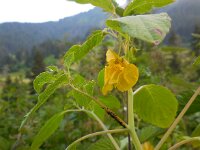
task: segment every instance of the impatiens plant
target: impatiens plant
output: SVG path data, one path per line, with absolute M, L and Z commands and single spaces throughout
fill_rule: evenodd
M 137 57 L 137 46 L 133 41 L 138 40 L 148 42 L 156 46 L 159 45 L 169 31 L 171 24 L 171 20 L 167 13 L 153 14 L 147 14 L 155 7 L 162 7 L 173 2 L 173 0 L 133 0 L 124 8 L 119 7 L 114 0 L 70 0 L 83 4 L 91 4 L 101 8 L 111 14 L 112 19 L 106 20 L 106 29 L 94 31 L 83 44 L 73 46 L 68 50 L 64 56 L 64 66 L 61 70 L 55 66 L 49 66 L 47 71 L 38 75 L 34 81 L 34 87 L 38 95 L 38 102 L 25 117 L 19 130 L 22 131 L 25 124 L 28 120 L 49 98 L 57 89 L 63 87 L 68 89 L 66 100 L 66 105 L 63 111 L 56 114 L 46 122 L 35 137 L 30 148 L 32 150 L 36 150 L 56 131 L 64 117 L 64 115 L 73 112 L 81 112 L 85 113 L 90 117 L 98 122 L 103 131 L 100 131 L 83 136 L 67 146 L 67 150 L 77 149 L 81 141 L 96 136 L 106 134 L 108 138 L 102 138 L 87 148 L 91 150 L 117 149 L 116 150 L 124 149 L 127 146 L 130 150 L 132 144 L 136 150 L 157 150 L 164 148 L 164 144 L 183 116 L 200 92 L 200 86 L 196 91 L 192 97 L 177 117 L 178 102 L 173 93 L 167 88 L 160 85 L 151 84 L 139 86 L 136 90 L 137 81 L 141 80 L 139 77 L 140 71 L 137 62 L 131 59 Z M 105 37 L 111 37 L 115 39 L 117 44 L 114 48 L 107 47 L 105 68 L 99 71 L 98 80 L 88 81 L 72 69 L 73 64 L 81 60 L 88 53 L 104 41 Z M 118 115 L 119 112 L 114 112 L 113 109 L 116 108 L 120 109 L 120 104 L 116 93 L 121 94 L 122 99 L 126 104 L 125 111 L 127 108 L 127 121 L 125 121 L 126 116 Z M 175 143 L 171 143 L 168 148 L 172 150 L 188 142 L 196 141 L 200 141 L 200 137 L 184 137 L 183 141 L 171 146 Z M 117 123 L 120 125 L 114 129 L 109 129 L 104 120 L 105 113 Z M 129 138 L 122 139 L 119 141 L 113 137 L 112 133 L 124 135 Z M 143 121 L 152 125 L 141 129 L 137 124 Z M 156 137 L 161 141 L 150 141 L 150 137 Z M 161 129 L 162 133 L 157 133 L 157 129 Z M 167 127 L 166 134 L 164 132 Z

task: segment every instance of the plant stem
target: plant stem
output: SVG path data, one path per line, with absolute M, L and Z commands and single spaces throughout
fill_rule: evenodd
M 193 95 L 185 106 L 181 112 L 170 127 L 164 135 L 160 141 L 155 148 L 155 150 L 159 150 L 164 143 L 167 139 L 176 126 L 180 121 L 186 112 L 194 101 L 197 96 L 198 96 L 200 92 L 200 88 L 199 86 Z
M 188 139 L 187 139 L 175 144 L 175 145 L 169 148 L 169 150 L 174 150 L 185 144 L 195 141 L 200 141 L 200 137 L 193 137 Z
M 68 150 L 74 146 L 78 143 L 88 138 L 93 137 L 99 135 L 110 133 L 115 133 L 126 132 L 129 130 L 127 129 L 114 129 L 116 130 L 111 130 L 103 131 L 92 133 L 82 137 L 75 141 L 66 148 L 66 150 Z
M 97 121 L 101 126 L 102 127 L 104 131 L 108 131 L 107 127 L 105 125 L 95 113 L 91 112 L 89 112 Z M 116 150 L 120 150 L 120 148 L 117 143 L 113 137 L 110 133 L 107 133 L 108 138 L 110 139 L 113 145 L 116 149 Z
M 128 126 L 130 133 L 130 135 L 132 139 L 132 141 L 136 149 L 137 150 L 142 150 L 142 148 L 139 140 L 135 130 L 134 119 L 133 103 L 133 93 L 131 88 L 128 92 Z
M 64 114 L 70 112 L 84 112 L 93 116 L 96 121 L 100 124 L 102 128 L 106 131 L 108 130 L 104 124 L 96 114 L 90 111 L 83 109 L 75 109 L 71 110 L 67 110 L 62 113 Z M 116 150 L 120 150 L 120 149 L 117 143 L 110 133 L 107 133 L 108 138 L 109 138 L 116 149 Z
M 92 100 L 97 104 L 103 109 L 107 112 L 108 116 L 109 115 L 114 119 L 122 126 L 125 128 L 129 127 L 128 126 L 119 116 L 114 113 L 116 112 L 114 112 L 105 105 L 100 101 L 94 97 L 82 91 L 75 87 L 71 84 L 69 84 L 71 88 L 80 93 L 81 94 L 85 95 L 86 96 Z

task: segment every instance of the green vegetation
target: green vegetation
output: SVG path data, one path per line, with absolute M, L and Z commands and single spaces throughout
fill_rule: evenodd
M 155 0 L 149 4 L 144 0 L 137 0 L 130 2 L 126 8 L 119 8 L 114 0 L 71 0 L 81 4 L 90 3 L 110 13 L 109 19 L 105 23 L 107 27 L 102 30 L 94 30 L 90 26 L 90 34 L 84 42 L 73 44 L 78 41 L 64 39 L 58 40 L 48 40 L 32 47 L 30 51 L 22 49 L 11 55 L 7 52 L 9 58 L 2 66 L 0 81 L 0 150 L 35 150 L 40 149 L 61 150 L 65 149 L 70 150 L 100 150 L 104 149 L 113 150 L 135 149 L 140 150 L 164 150 L 168 149 L 172 150 L 179 147 L 183 150 L 198 150 L 200 146 L 200 91 L 199 87 L 200 77 L 200 31 L 197 25 L 188 43 L 182 43 L 182 37 L 173 30 L 167 39 L 166 43 L 162 43 L 171 26 L 171 20 L 167 13 L 147 14 L 155 8 L 159 8 L 174 2 L 170 0 L 164 0 L 158 4 Z M 134 63 L 139 72 L 139 78 L 137 84 L 127 90 L 126 81 L 128 85 L 133 80 L 129 78 L 130 68 Z M 107 90 L 106 95 L 101 92 L 105 85 L 113 87 Z M 117 53 L 108 53 L 108 49 Z M 120 67 L 127 68 L 121 72 Z M 115 70 L 111 70 L 114 65 Z M 110 74 L 105 73 L 110 70 Z

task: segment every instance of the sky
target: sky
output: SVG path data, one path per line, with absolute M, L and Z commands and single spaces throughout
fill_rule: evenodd
M 7 22 L 32 22 L 34 23 L 50 21 L 56 21 L 65 17 L 70 16 L 83 12 L 87 11 L 95 7 L 91 6 L 93 5 L 85 4 L 83 5 L 72 2 L 65 0 L 0 0 L 0 23 Z M 121 6 L 127 0 L 117 0 L 117 1 Z

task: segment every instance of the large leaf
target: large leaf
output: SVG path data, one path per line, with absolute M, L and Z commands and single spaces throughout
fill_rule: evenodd
M 170 17 L 166 13 L 162 13 L 160 14 L 143 15 L 131 16 L 123 17 L 115 19 L 109 20 L 107 20 L 106 24 L 111 28 L 117 31 L 122 34 L 127 34 L 132 37 L 135 38 L 149 42 L 154 44 L 157 45 L 163 40 L 166 35 L 166 34 L 171 26 L 170 20 L 171 21 Z
M 61 121 L 62 121 L 64 113 L 62 112 L 60 113 L 59 113 L 55 115 L 47 121 L 43 127 L 41 128 L 39 132 L 34 139 L 34 140 L 31 146 L 31 150 L 36 150 L 41 146 L 43 142 L 47 140 L 56 130 L 59 126 Z
M 66 74 L 61 74 L 63 75 L 58 76 L 56 80 L 51 84 L 49 84 L 43 92 L 39 94 L 38 101 L 36 105 L 26 114 L 24 119 L 21 124 L 20 129 L 22 128 L 28 119 L 31 115 L 32 114 L 42 106 L 47 100 L 55 91 L 55 90 L 68 83 L 68 76 L 67 78 Z
M 134 109 L 140 118 L 147 122 L 162 128 L 166 128 L 170 126 L 174 119 L 175 118 L 178 106 L 178 103 L 175 97 L 171 92 L 171 91 L 164 87 L 156 85 L 150 84 L 152 85 L 147 85 L 143 86 L 136 91 L 134 93 Z
M 116 4 L 112 3 L 114 1 L 112 0 L 68 0 L 70 1 L 74 1 L 81 4 L 91 4 L 95 6 L 103 8 L 105 11 L 113 13 L 115 12 L 115 8 L 114 5 Z
M 79 60 L 85 56 L 88 52 L 101 43 L 104 38 L 105 34 L 103 31 L 99 30 L 95 31 L 97 32 L 92 33 L 86 41 L 81 45 L 75 45 L 70 48 L 66 53 L 64 57 L 64 61 L 66 66 L 69 67 L 69 65 L 73 62 L 75 62 Z
M 124 16 L 136 14 L 141 14 L 146 13 L 150 11 L 155 7 L 162 7 L 167 5 L 175 1 L 173 0 L 133 0 L 126 8 L 124 12 Z

